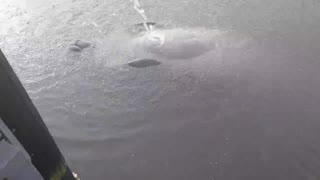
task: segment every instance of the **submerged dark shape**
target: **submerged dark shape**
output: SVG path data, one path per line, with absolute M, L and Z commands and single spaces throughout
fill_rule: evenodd
M 79 47 L 75 45 L 70 45 L 69 48 L 69 50 L 74 51 L 80 51 L 83 50 Z
M 142 68 L 147 67 L 160 65 L 161 63 L 161 62 L 154 59 L 138 59 L 128 62 L 128 65 L 132 67 L 138 68 Z
M 84 41 L 78 40 L 77 39 L 74 43 L 70 44 L 69 50 L 70 49 L 72 51 L 81 51 L 81 50 L 90 46 L 90 43 Z
M 153 27 L 157 25 L 155 22 L 146 22 L 147 26 L 149 27 Z M 133 26 L 137 27 L 144 27 L 144 22 L 140 22 L 142 23 L 138 23 Z
M 75 45 L 82 49 L 86 48 L 90 46 L 90 43 L 84 41 L 78 40 L 75 42 Z
M 140 22 L 142 23 L 137 23 L 132 26 L 133 27 L 129 29 L 130 32 L 134 34 L 139 33 L 145 32 L 146 30 L 145 25 L 144 27 L 144 22 Z M 159 25 L 157 23 L 153 22 L 146 22 L 147 25 L 149 29 L 155 28 L 153 27 L 159 28 Z

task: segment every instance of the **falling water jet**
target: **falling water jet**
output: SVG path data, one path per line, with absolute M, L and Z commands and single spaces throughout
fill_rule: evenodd
M 147 22 L 147 17 L 145 14 L 145 12 L 141 7 L 139 0 L 130 0 L 131 2 L 133 1 L 134 5 L 134 9 L 142 16 L 144 20 L 142 23 L 136 24 L 136 26 L 143 26 L 150 35 L 154 33 L 156 32 L 151 31 L 153 27 L 154 27 L 156 23 L 151 22 Z M 142 59 L 138 59 L 128 62 L 128 65 L 132 67 L 139 68 L 143 68 L 152 66 L 156 66 L 161 64 L 161 62 L 155 59 L 152 59 L 144 58 Z M 154 35 L 150 37 L 149 41 L 152 42 L 158 45 L 163 45 L 161 44 L 164 39 L 165 38 L 160 38 Z M 161 43 L 155 43 L 156 42 L 160 41 L 159 42 Z
M 139 0 L 129 0 L 134 3 L 134 8 L 142 17 L 144 19 L 143 24 L 144 28 L 148 31 L 150 31 L 152 27 L 149 26 L 147 22 L 147 17 L 144 10 L 142 8 L 140 4 Z

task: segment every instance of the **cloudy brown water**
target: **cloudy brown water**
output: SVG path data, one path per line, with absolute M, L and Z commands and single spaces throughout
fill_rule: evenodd
M 141 18 L 134 10 L 128 0 L 53 0 L 44 2 L 39 0 L 16 1 L 0 0 L 0 46 L 28 92 L 72 169 L 83 179 L 112 180 L 133 179 L 170 180 L 315 180 L 320 178 L 320 77 L 320 10 L 320 3 L 313 0 L 276 0 L 272 1 L 254 0 L 175 0 L 165 1 L 145 0 L 141 2 L 150 21 L 163 25 L 161 32 L 170 33 L 163 50 L 148 52 L 142 50 L 138 35 L 130 32 L 133 25 L 140 22 Z M 161 61 L 161 65 L 138 69 L 127 66 L 127 62 L 139 58 L 149 58 Z M 91 46 L 79 52 L 68 51 L 69 44 L 78 39 L 90 42 Z

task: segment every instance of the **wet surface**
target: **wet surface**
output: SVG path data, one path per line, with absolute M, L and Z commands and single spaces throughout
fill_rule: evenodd
M 320 162 L 319 128 L 320 86 L 320 49 L 319 3 L 313 0 L 299 1 L 280 0 L 272 1 L 252 0 L 232 1 L 226 0 L 208 1 L 204 0 L 192 1 L 156 1 L 148 0 L 141 2 L 150 20 L 165 26 L 160 31 L 169 37 L 162 46 L 151 49 L 137 47 L 137 40 L 146 35 L 127 31 L 142 20 L 134 11 L 129 1 L 67 0 L 57 0 L 44 3 L 35 0 L 28 4 L 2 0 L 4 5 L 0 7 L 0 46 L 17 73 L 72 168 L 83 179 L 160 179 L 175 180 L 179 179 L 224 180 L 228 179 L 247 180 L 285 180 L 318 179 Z M 148 68 L 132 68 L 126 64 L 135 59 L 154 59 L 161 61 L 161 65 Z M 77 38 L 94 45 L 77 52 L 68 51 L 68 47 Z

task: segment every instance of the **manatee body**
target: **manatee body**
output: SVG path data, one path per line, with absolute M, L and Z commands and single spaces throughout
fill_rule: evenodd
M 139 59 L 135 60 L 128 62 L 128 65 L 132 67 L 138 68 L 142 68 L 147 67 L 160 65 L 161 63 L 161 62 L 154 59 Z
M 89 47 L 90 45 L 90 43 L 84 41 L 78 40 L 76 40 L 76 41 L 70 44 L 69 49 L 69 50 L 74 51 L 78 51 L 78 52 L 85 48 Z

